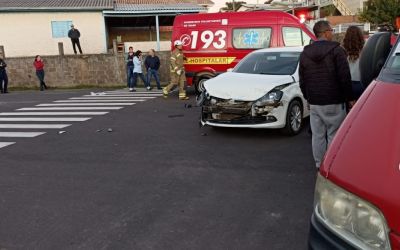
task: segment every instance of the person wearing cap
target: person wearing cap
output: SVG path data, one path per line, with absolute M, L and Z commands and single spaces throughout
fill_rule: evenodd
M 82 50 L 80 44 L 79 37 L 80 39 L 80 33 L 78 29 L 75 29 L 74 25 L 72 23 L 71 28 L 68 33 L 68 36 L 71 40 L 73 48 L 75 54 L 77 54 L 76 47 L 77 46 L 79 50 L 80 54 L 82 54 Z
M 186 59 L 182 51 L 183 45 L 181 41 L 177 39 L 174 43 L 175 48 L 172 52 L 170 60 L 170 84 L 163 88 L 163 93 L 164 97 L 167 97 L 170 91 L 173 87 L 178 85 L 179 87 L 179 99 L 182 100 L 186 100 L 190 99 L 186 96 L 186 93 L 184 89 L 184 84 L 186 79 L 185 75 L 184 62 Z

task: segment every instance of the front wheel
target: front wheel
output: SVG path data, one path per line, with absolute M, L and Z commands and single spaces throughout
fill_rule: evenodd
M 301 130 L 303 126 L 303 111 L 301 103 L 297 100 L 294 100 L 289 104 L 286 117 L 286 124 L 284 128 L 283 127 L 283 132 L 288 135 L 297 135 Z

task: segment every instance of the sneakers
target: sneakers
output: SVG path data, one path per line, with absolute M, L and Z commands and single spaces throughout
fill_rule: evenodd
M 151 85 L 150 87 L 149 85 L 146 89 L 148 90 L 146 91 L 151 91 L 152 89 Z
M 136 92 L 136 90 L 132 88 L 129 88 L 129 92 Z
M 162 90 L 162 88 L 161 87 L 157 87 L 157 90 Z

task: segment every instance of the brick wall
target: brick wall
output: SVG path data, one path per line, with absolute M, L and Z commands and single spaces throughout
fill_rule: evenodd
M 85 55 L 47 56 L 43 57 L 45 65 L 45 80 L 46 84 L 52 87 L 69 87 L 84 86 L 105 87 L 126 85 L 126 65 L 124 55 L 102 54 L 95 55 Z M 21 57 L 19 58 L 6 58 L 5 60 L 8 65 L 7 70 L 10 87 L 35 87 L 39 85 L 33 65 L 34 57 Z M 169 62 L 170 52 L 158 52 L 161 61 L 160 76 L 161 82 L 165 84 L 169 81 Z M 143 84 L 140 80 L 138 84 Z

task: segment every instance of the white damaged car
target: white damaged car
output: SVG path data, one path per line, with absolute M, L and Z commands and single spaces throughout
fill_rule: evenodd
M 207 125 L 219 127 L 260 128 L 281 129 L 288 134 L 294 135 L 299 133 L 303 125 L 303 119 L 309 115 L 307 102 L 302 95 L 299 85 L 298 67 L 299 63 L 299 57 L 304 47 L 286 47 L 284 48 L 271 48 L 258 50 L 253 52 L 248 55 L 231 71 L 220 75 L 205 82 L 205 90 L 198 98 L 198 102 L 202 107 L 201 121 L 202 125 Z

